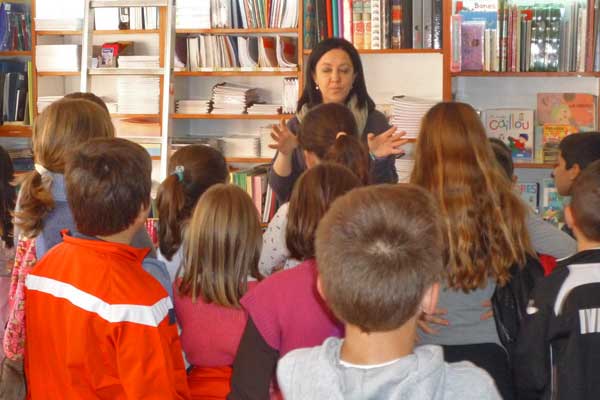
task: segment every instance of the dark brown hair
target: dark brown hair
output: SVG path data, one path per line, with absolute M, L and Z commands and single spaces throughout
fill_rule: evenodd
M 489 140 L 497 162 L 504 172 L 507 177 L 512 181 L 514 173 L 514 164 L 512 158 L 512 153 L 510 149 L 503 141 L 497 138 L 490 138 Z
M 108 114 L 101 109 L 98 105 L 90 101 L 81 99 L 61 99 L 49 105 L 36 119 L 33 127 L 32 138 L 32 144 L 35 162 L 53 173 L 64 173 L 67 154 L 75 147 L 93 138 L 114 138 L 114 128 Z M 44 217 L 54 208 L 55 204 L 50 190 L 51 180 L 34 170 L 25 175 L 21 184 L 19 206 L 19 212 L 15 213 L 16 224 L 26 237 L 35 237 L 42 230 Z
M 90 101 L 98 105 L 102 108 L 109 114 L 108 108 L 103 99 L 93 93 L 89 92 L 73 92 L 64 96 L 65 99 L 82 99 Z
M 262 246 L 262 235 L 258 212 L 249 195 L 238 186 L 227 184 L 217 184 L 210 187 L 200 198 L 196 205 L 185 234 L 184 245 L 185 252 L 183 266 L 184 274 L 179 287 L 180 294 L 191 297 L 194 302 L 199 296 L 207 303 L 213 303 L 227 307 L 240 308 L 239 301 L 247 290 L 248 277 L 261 278 L 258 268 L 258 263 Z
M 15 207 L 16 193 L 14 185 L 14 170 L 11 158 L 6 150 L 0 145 L 0 236 L 9 249 L 14 246 L 13 230 L 12 213 Z
M 328 103 L 319 105 L 308 112 L 302 121 L 298 137 L 298 141 L 301 148 L 315 154 L 321 161 L 333 161 L 343 164 L 355 173 L 364 184 L 369 184 L 369 153 L 366 145 L 359 140 L 355 119 L 352 113 L 346 106 L 335 103 Z M 337 135 L 342 131 L 346 135 Z
M 202 194 L 212 185 L 226 182 L 229 176 L 227 164 L 221 153 L 211 147 L 200 145 L 190 145 L 177 150 L 170 158 L 168 170 L 170 175 L 163 181 L 159 188 L 157 198 L 157 207 L 160 220 L 159 225 L 159 246 L 161 253 L 166 259 L 170 260 L 182 243 L 182 226 L 189 218 L 195 205 Z M 183 168 L 183 172 L 178 174 L 174 171 L 178 168 Z
M 361 186 L 361 183 L 355 174 L 347 168 L 339 164 L 326 162 L 319 164 L 303 173 L 295 184 L 290 200 L 286 230 L 286 244 L 292 258 L 300 260 L 314 258 L 314 239 L 317 226 L 322 217 L 335 199 L 354 188 Z
M 316 236 L 316 258 L 325 299 L 336 316 L 347 323 L 357 326 L 365 332 L 387 331 L 399 328 L 417 313 L 425 292 L 431 285 L 440 280 L 443 274 L 443 240 L 438 209 L 432 196 L 423 189 L 409 184 L 371 186 L 354 190 L 336 200 L 321 221 Z
M 575 180 L 572 186 L 570 207 L 577 226 L 587 240 L 600 241 L 600 160 L 597 160 L 587 166 L 579 175 Z
M 581 170 L 585 169 L 588 165 L 596 160 L 600 159 L 600 132 L 583 132 L 565 136 L 559 144 L 560 153 L 565 161 L 566 169 L 571 169 L 574 164 L 578 164 Z
M 150 156 L 142 146 L 126 139 L 112 138 L 110 139 L 94 139 L 86 142 L 69 155 L 65 173 L 68 202 L 79 232 L 91 236 L 108 236 L 124 231 L 135 221 L 143 207 L 148 207 L 150 200 L 152 166 Z

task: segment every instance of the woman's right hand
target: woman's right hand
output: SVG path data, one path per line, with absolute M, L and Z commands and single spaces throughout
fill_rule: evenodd
M 269 144 L 269 148 L 276 149 L 280 153 L 284 155 L 290 155 L 292 152 L 298 145 L 297 137 L 289 130 L 286 123 L 283 118 L 278 125 L 272 125 L 271 136 L 275 143 Z

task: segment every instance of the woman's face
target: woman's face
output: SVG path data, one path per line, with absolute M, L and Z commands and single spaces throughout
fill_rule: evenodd
M 343 49 L 332 49 L 324 54 L 319 60 L 316 65 L 315 71 L 313 74 L 313 80 L 320 90 L 322 95 L 323 103 L 344 103 L 353 85 L 355 77 L 355 73 L 352 62 L 348 54 Z

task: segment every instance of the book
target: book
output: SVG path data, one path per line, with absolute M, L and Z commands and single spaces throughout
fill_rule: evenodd
M 423 0 L 414 0 L 412 3 L 412 48 L 422 48 L 423 44 Z
M 581 93 L 538 93 L 537 98 L 537 116 L 539 125 L 550 124 L 559 124 L 572 126 L 575 131 L 593 131 L 597 129 L 596 113 L 597 107 L 597 97 L 591 94 Z
M 548 123 L 544 124 L 543 123 L 542 140 L 543 161 L 546 163 L 558 163 L 559 147 L 560 141 L 566 136 L 576 132 L 572 125 L 564 124 L 553 124 Z
M 539 182 L 517 182 L 517 188 L 523 201 L 530 207 L 530 209 L 537 213 L 538 212 L 539 192 Z
M 485 23 L 481 21 L 476 21 L 472 22 L 463 22 L 461 25 L 461 70 L 468 71 L 483 71 L 484 61 L 484 54 L 483 47 L 484 41 Z
M 565 200 L 558 192 L 555 185 L 554 179 L 550 178 L 547 178 L 542 180 L 541 203 L 542 218 L 552 224 L 560 228 L 564 225 L 564 210 Z
M 484 111 L 485 119 L 485 126 L 488 136 L 500 139 L 510 148 L 513 160 L 521 162 L 532 161 L 534 157 L 534 111 L 529 109 L 489 109 Z

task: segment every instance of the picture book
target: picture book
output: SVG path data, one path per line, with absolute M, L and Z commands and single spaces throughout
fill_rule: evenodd
M 462 62 L 461 69 L 464 71 L 483 71 L 484 55 L 484 43 L 485 21 L 474 21 L 472 22 L 463 22 L 461 26 L 461 56 Z
M 523 200 L 533 211 L 537 213 L 538 211 L 539 184 L 536 182 L 520 182 L 516 185 Z
M 591 94 L 579 93 L 538 93 L 537 98 L 537 116 L 539 125 L 550 124 L 554 124 L 571 125 L 575 131 L 592 131 L 597 129 L 597 106 L 597 97 Z
M 489 137 L 494 137 L 500 139 L 511 149 L 513 160 L 521 162 L 526 161 L 533 161 L 534 157 L 534 114 L 533 110 L 527 109 L 487 109 L 484 113 L 486 131 Z
M 573 126 L 562 124 L 544 124 L 542 128 L 542 155 L 544 163 L 558 163 L 559 143 L 564 137 L 577 131 Z
M 547 178 L 542 181 L 542 194 L 541 203 L 542 218 L 547 221 L 560 228 L 564 225 L 564 209 L 565 199 L 558 192 L 555 186 L 554 180 L 551 178 Z

